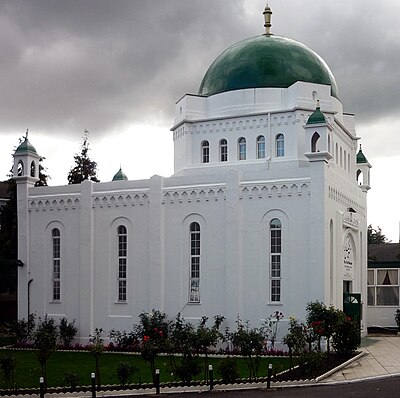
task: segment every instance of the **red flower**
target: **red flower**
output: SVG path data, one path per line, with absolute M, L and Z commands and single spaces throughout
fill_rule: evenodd
M 146 342 L 150 340 L 150 337 L 146 335 L 143 337 L 143 341 Z

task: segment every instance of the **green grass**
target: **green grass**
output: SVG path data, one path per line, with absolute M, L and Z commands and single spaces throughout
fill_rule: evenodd
M 79 377 L 79 381 L 78 385 L 90 385 L 90 374 L 95 371 L 95 361 L 93 356 L 88 352 L 54 352 L 50 358 L 47 365 L 48 373 L 48 387 L 61 387 L 65 386 L 64 377 L 65 373 L 76 373 Z M 111 384 L 119 384 L 118 378 L 116 374 L 119 362 L 128 362 L 140 370 L 133 376 L 133 383 L 151 383 L 150 365 L 144 361 L 140 355 L 132 354 L 105 353 L 100 357 L 101 377 L 101 381 L 102 385 Z M 37 359 L 35 351 L 25 350 L 0 350 L 0 357 L 9 352 L 16 360 L 16 384 L 18 388 L 34 388 L 38 387 L 41 374 L 40 365 Z M 263 357 L 260 364 L 259 377 L 265 377 L 267 374 L 268 363 L 273 363 L 274 373 L 289 368 L 289 359 L 285 357 L 271 357 L 267 358 Z M 169 368 L 169 358 L 165 356 L 161 356 L 157 358 L 156 365 L 160 370 L 160 376 L 161 382 L 174 381 L 174 378 Z M 241 378 L 247 378 L 249 373 L 246 362 L 244 358 L 237 358 L 237 367 Z M 218 369 L 221 358 L 209 358 L 209 364 L 212 364 L 214 369 L 214 379 L 220 379 Z M 1 371 L 0 389 L 5 388 L 5 383 L 3 375 Z M 204 371 L 195 378 L 198 380 L 204 380 Z M 200 364 L 203 370 L 204 364 L 204 359 L 200 358 Z

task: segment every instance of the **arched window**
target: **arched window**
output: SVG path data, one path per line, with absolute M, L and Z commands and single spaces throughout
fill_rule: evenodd
M 341 146 L 340 149 L 340 159 L 339 161 L 340 167 L 343 167 L 343 151 Z
M 61 252 L 60 231 L 58 228 L 53 228 L 52 231 L 52 297 L 53 301 L 60 301 L 61 297 Z
M 201 152 L 202 163 L 209 163 L 209 142 L 206 140 L 201 143 Z
M 192 222 L 189 227 L 190 233 L 190 256 L 189 295 L 189 302 L 194 303 L 200 302 L 200 266 L 201 244 L 200 225 L 196 222 Z
M 265 158 L 265 137 L 261 135 L 257 137 L 257 158 L 260 159 Z
M 238 141 L 238 160 L 246 160 L 246 140 L 244 137 L 240 137 Z
M 282 157 L 285 155 L 284 144 L 284 135 L 282 134 L 278 134 L 276 137 L 276 157 Z
M 226 139 L 222 139 L 221 138 L 219 147 L 220 149 L 220 161 L 222 162 L 226 162 L 228 159 L 228 148 L 227 141 Z
M 275 218 L 270 221 L 269 227 L 270 233 L 270 271 L 269 275 L 270 283 L 270 302 L 281 302 L 281 268 L 282 246 L 282 228 L 280 220 Z
M 17 176 L 23 176 L 24 172 L 24 165 L 22 161 L 23 160 L 20 160 L 17 165 Z
M 31 166 L 30 173 L 31 177 L 35 177 L 36 167 L 35 162 L 33 161 L 31 162 Z
M 120 225 L 117 229 L 117 240 L 118 248 L 117 246 L 118 262 L 118 275 L 117 279 L 118 285 L 118 290 L 117 294 L 119 302 L 127 302 L 127 229 L 124 225 Z
M 320 140 L 320 135 L 316 132 L 315 132 L 312 137 L 311 142 L 311 152 L 317 152 L 317 145 L 319 138 Z
M 336 142 L 335 149 L 336 147 L 335 153 L 336 155 L 335 156 L 336 164 L 338 164 L 339 156 L 338 148 L 338 144 Z

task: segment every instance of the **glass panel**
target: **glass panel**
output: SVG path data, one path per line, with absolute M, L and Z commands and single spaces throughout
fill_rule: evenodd
M 265 158 L 265 140 L 264 136 L 259 136 L 257 139 L 257 158 Z
M 271 280 L 271 301 L 274 302 L 279 302 L 280 300 L 280 287 L 281 281 L 279 280 Z
M 271 258 L 271 278 L 280 278 L 281 276 L 281 256 L 279 255 L 272 255 Z
M 376 288 L 377 298 L 376 296 L 378 306 L 398 306 L 399 304 L 399 288 L 397 287 L 388 286 L 386 287 L 378 287 Z
M 246 160 L 246 139 L 242 137 L 238 141 L 238 159 L 241 160 Z
M 377 270 L 377 285 L 398 285 L 398 271 L 397 269 L 394 269 L 390 270 Z
M 367 305 L 370 306 L 375 306 L 375 287 L 368 287 L 367 290 Z
M 220 161 L 222 162 L 227 161 L 228 148 L 227 147 L 227 141 L 224 139 L 223 138 L 220 142 Z
M 368 270 L 367 277 L 367 285 L 374 285 L 374 270 Z

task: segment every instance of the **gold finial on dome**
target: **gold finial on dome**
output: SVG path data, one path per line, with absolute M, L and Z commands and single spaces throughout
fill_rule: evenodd
M 263 13 L 265 22 L 264 26 L 265 28 L 265 35 L 269 35 L 268 36 L 272 35 L 271 30 L 271 18 L 272 12 L 268 4 L 269 3 L 267 3 Z

